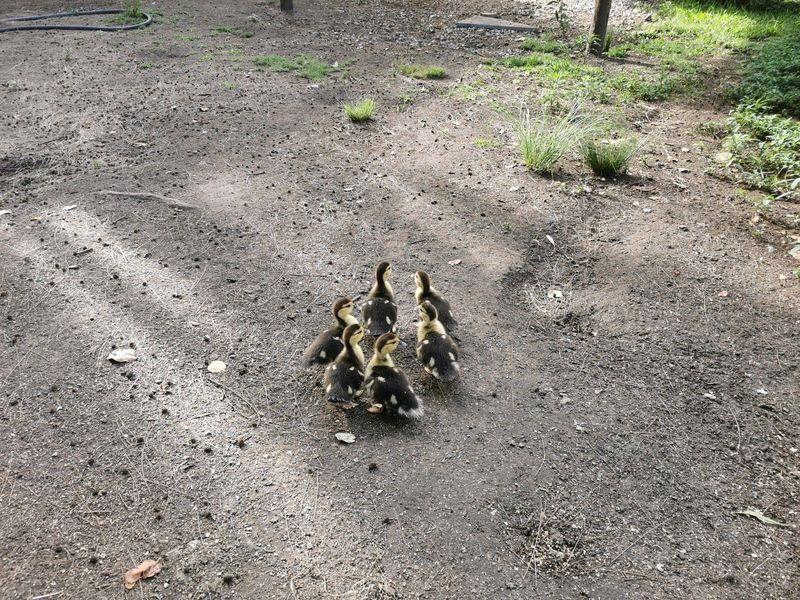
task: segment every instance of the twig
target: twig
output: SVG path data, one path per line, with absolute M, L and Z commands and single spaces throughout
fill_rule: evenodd
M 59 595 L 63 593 L 63 591 L 57 591 L 50 593 L 46 594 L 37 596 L 31 598 L 31 600 L 39 600 Z
M 174 208 L 195 209 L 199 208 L 195 205 L 189 204 L 182 201 L 157 194 L 146 192 L 131 192 L 107 190 L 93 192 L 97 195 L 107 195 L 128 197 L 137 198 L 143 198 L 152 199 L 167 203 L 169 207 Z
M 256 427 L 260 426 L 261 415 L 257 408 L 246 398 L 238 392 L 222 383 L 215 380 L 208 376 L 207 381 L 232 394 L 241 400 L 250 409 L 257 419 L 256 423 Z
M 733 418 L 737 429 L 737 443 L 736 454 L 738 455 L 740 451 L 741 441 L 741 432 L 737 417 L 731 408 L 729 406 L 729 411 Z

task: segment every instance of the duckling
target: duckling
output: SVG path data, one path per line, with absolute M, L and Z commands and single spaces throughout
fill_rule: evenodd
M 332 362 L 344 348 L 341 338 L 343 331 L 348 325 L 357 324 L 357 320 L 352 315 L 353 303 L 350 298 L 342 297 L 334 302 L 331 309 L 336 321 L 333 326 L 318 335 L 314 341 L 304 351 L 302 362 L 306 368 L 316 364 L 326 364 Z
M 374 347 L 375 352 L 367 366 L 365 374 L 366 388 L 370 393 L 373 399 L 373 404 L 368 410 L 372 412 L 381 412 L 385 410 L 407 418 L 417 419 L 424 415 L 424 407 L 422 401 L 414 392 L 407 377 L 394 363 L 390 354 L 397 346 L 400 341 L 397 335 L 391 332 L 381 335 L 376 341 Z
M 430 301 L 423 301 L 419 307 L 419 318 L 417 336 L 418 340 L 417 355 L 425 370 L 438 379 L 447 382 L 458 378 L 460 367 L 458 360 L 458 349 L 442 324 L 439 320 L 435 306 Z
M 457 326 L 457 322 L 453 316 L 450 304 L 432 285 L 430 277 L 425 271 L 416 271 L 415 276 L 416 289 L 415 292 L 415 298 L 418 305 L 426 301 L 430 302 L 436 309 L 439 316 L 439 320 L 446 329 L 450 330 Z
M 369 294 L 368 299 L 362 308 L 362 316 L 368 335 L 379 336 L 387 332 L 396 333 L 397 306 L 394 300 L 394 292 L 389 281 L 392 271 L 390 263 L 383 261 L 376 267 L 376 281 Z
M 344 403 L 351 402 L 356 396 L 361 395 L 359 391 L 364 379 L 364 355 L 359 343 L 363 337 L 364 333 L 363 327 L 358 324 L 351 324 L 346 327 L 342 335 L 344 348 L 336 358 L 334 362 L 327 367 L 324 377 L 324 383 L 327 400 L 334 403 Z

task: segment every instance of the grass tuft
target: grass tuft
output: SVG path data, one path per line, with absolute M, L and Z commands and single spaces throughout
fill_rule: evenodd
M 376 104 L 374 100 L 370 98 L 367 98 L 357 103 L 352 105 L 345 103 L 343 104 L 343 108 L 346 115 L 351 121 L 356 123 L 365 122 L 371 120 L 374 116 L 376 108 Z
M 532 119 L 530 111 L 526 110 L 513 123 L 523 162 L 528 169 L 541 175 L 552 175 L 557 162 L 570 151 L 579 147 L 583 141 L 594 133 L 596 125 L 591 119 L 579 113 L 577 106 L 573 106 L 565 115 L 556 117 L 542 113 Z
M 127 25 L 141 22 L 144 18 L 144 14 L 141 9 L 141 0 L 124 0 L 122 8 L 123 12 L 112 16 L 108 20 L 109 23 L 116 25 Z
M 596 175 L 603 177 L 613 177 L 626 172 L 630 161 L 639 148 L 636 142 L 631 140 L 605 140 L 601 141 L 595 140 L 589 140 L 583 147 L 584 158 Z
M 428 66 L 416 64 L 400 64 L 395 67 L 401 74 L 418 79 L 441 79 L 446 77 L 446 71 L 444 68 L 436 66 Z
M 278 55 L 267 55 L 255 57 L 253 60 L 254 64 L 259 67 L 268 67 L 274 72 L 295 72 L 300 76 L 310 80 L 320 80 L 325 78 L 330 72 L 331 68 L 329 65 L 309 56 L 301 54 L 293 58 L 290 58 Z

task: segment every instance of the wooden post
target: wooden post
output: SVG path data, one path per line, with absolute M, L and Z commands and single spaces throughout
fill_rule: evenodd
M 280 10 L 283 12 L 287 12 L 292 13 L 293 11 L 293 0 L 280 0 Z
M 603 49 L 607 33 L 609 16 L 611 8 L 612 0 L 596 0 L 592 35 L 589 41 L 588 48 L 589 52 L 599 55 L 603 53 Z

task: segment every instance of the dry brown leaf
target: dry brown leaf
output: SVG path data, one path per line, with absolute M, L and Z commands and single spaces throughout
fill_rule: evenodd
M 143 562 L 138 566 L 126 572 L 124 578 L 124 585 L 126 589 L 132 589 L 140 579 L 144 579 L 152 577 L 161 571 L 161 562 L 156 560 L 148 559 Z
M 378 414 L 383 412 L 385 407 L 381 404 L 373 404 L 367 408 L 368 412 L 375 414 Z

